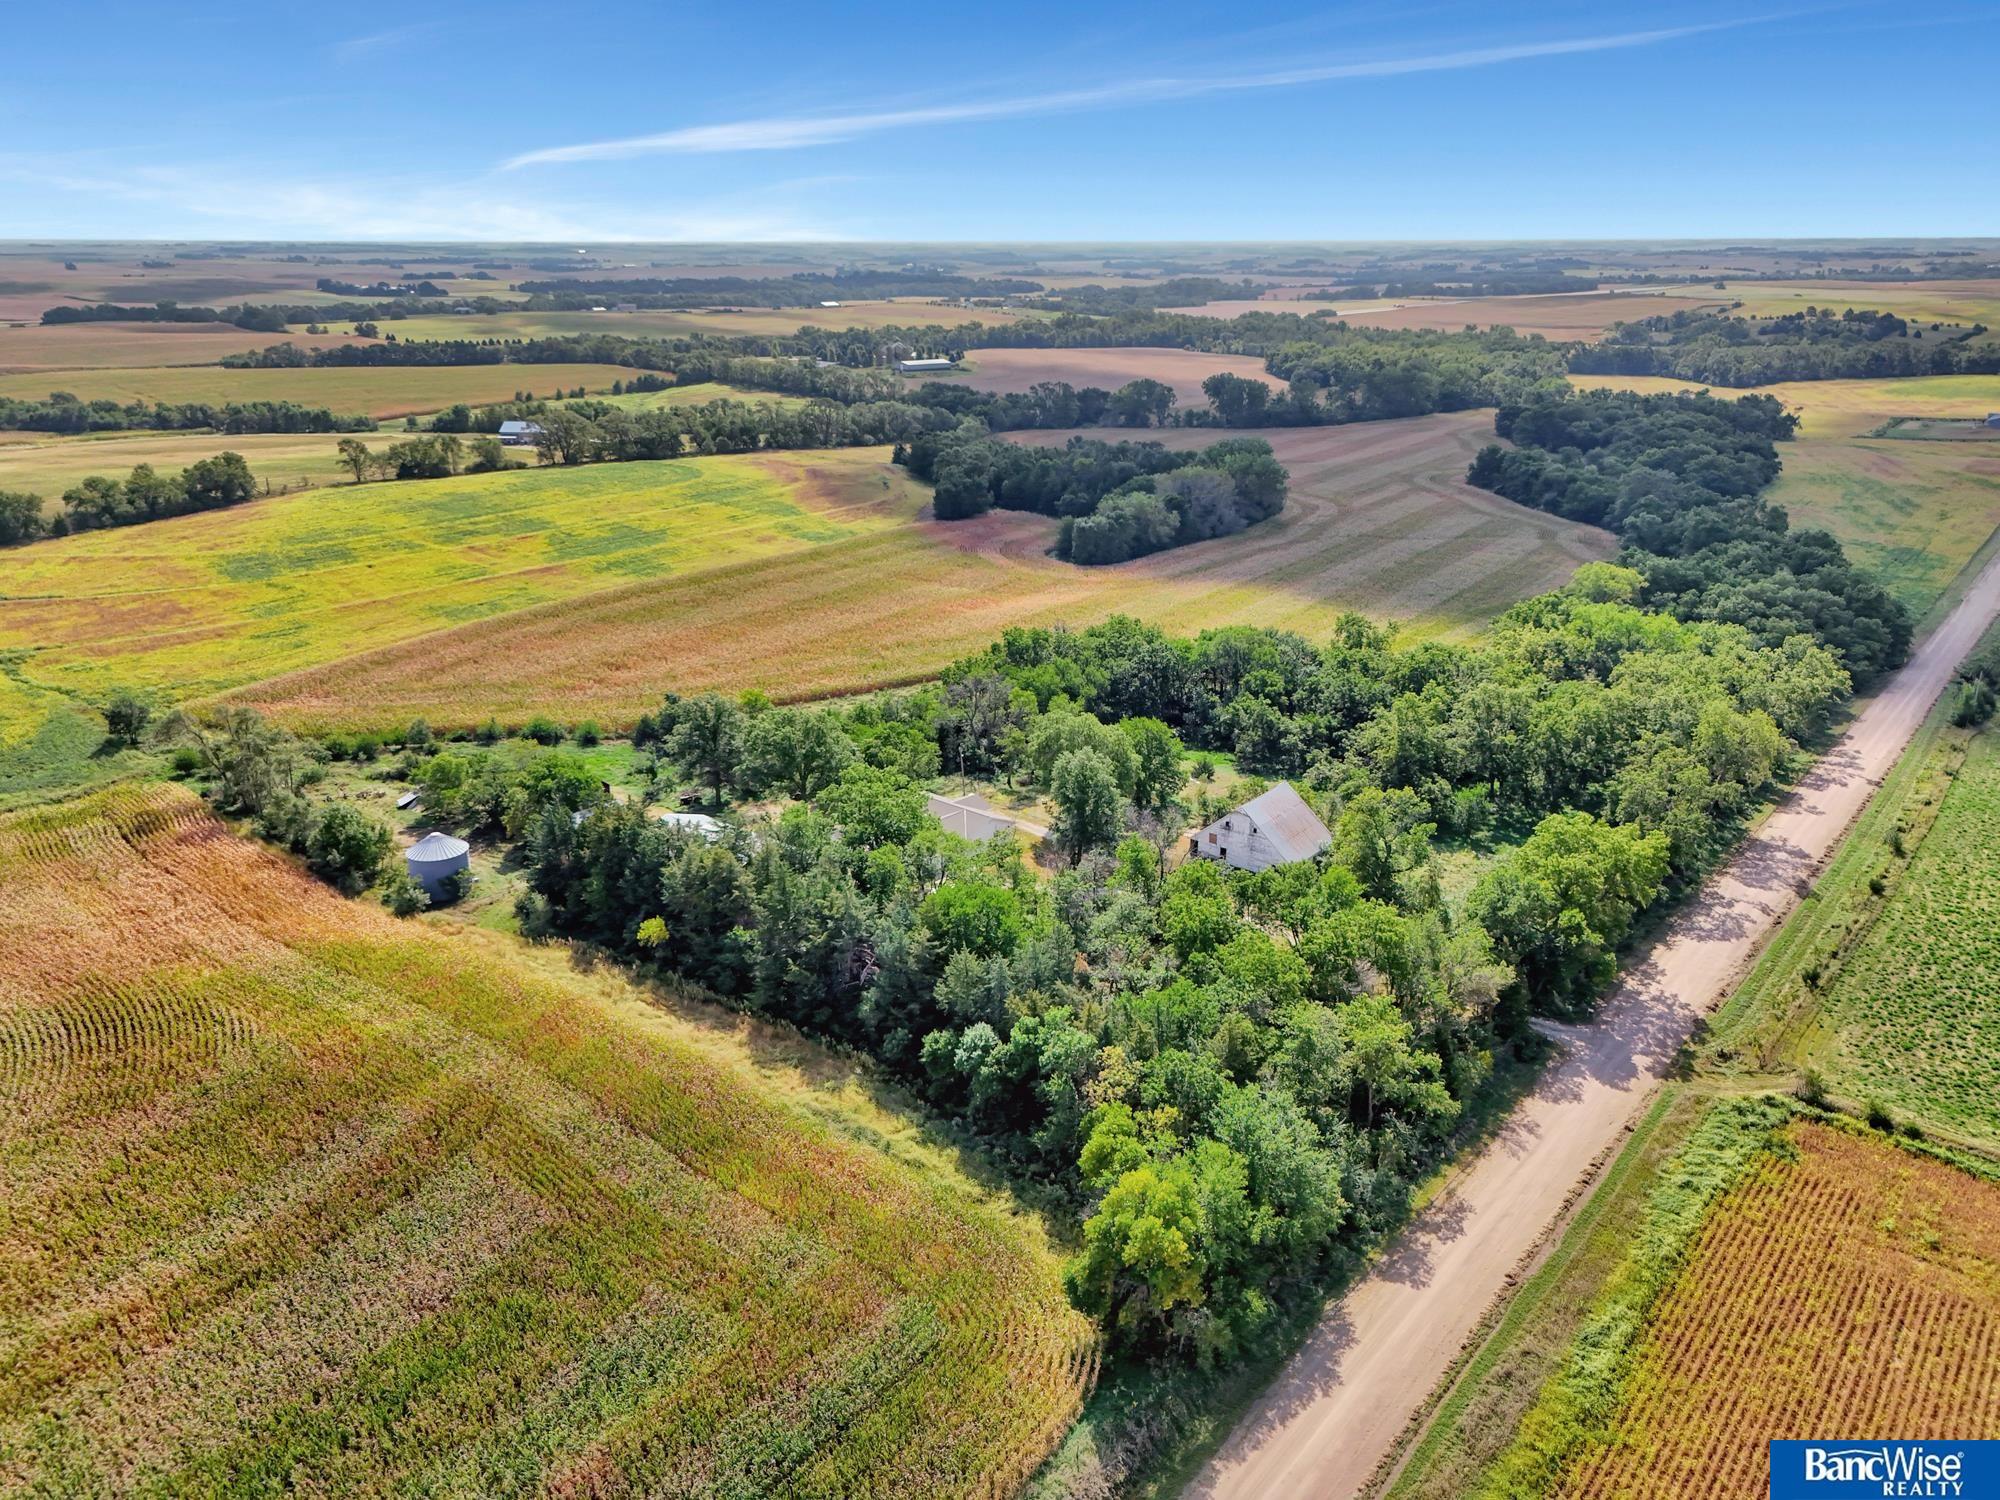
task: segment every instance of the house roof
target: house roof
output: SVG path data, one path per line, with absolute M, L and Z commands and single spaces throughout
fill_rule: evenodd
M 1236 810 L 1251 819 L 1287 862 L 1311 858 L 1331 842 L 1331 833 L 1289 782 L 1281 782 Z
M 406 856 L 410 861 L 421 863 L 445 861 L 465 856 L 470 849 L 466 841 L 438 831 L 431 831 L 406 851 Z
M 723 834 L 723 826 L 717 819 L 707 814 L 654 809 L 650 815 L 657 821 L 668 826 L 681 828 L 699 835 L 711 843 L 717 841 Z
M 499 428 L 499 433 L 508 435 L 532 433 L 540 433 L 543 429 L 539 423 L 528 421 L 511 419 L 502 421 Z

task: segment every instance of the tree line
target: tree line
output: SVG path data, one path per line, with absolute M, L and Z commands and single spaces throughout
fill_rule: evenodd
M 1739 623 L 1769 646 L 1801 635 L 1828 646 L 1858 679 L 1869 680 L 1906 660 L 1913 632 L 1906 609 L 1870 575 L 1854 567 L 1835 538 L 1823 530 L 1793 531 L 1786 512 L 1760 495 L 1780 472 L 1776 443 L 1792 437 L 1797 419 L 1774 398 L 1601 391 L 1545 396 L 1499 408 L 1495 431 L 1515 446 L 1483 448 L 1471 464 L 1468 481 L 1519 502 L 1614 531 L 1626 546 L 1622 559 L 1646 578 L 1641 602 L 1683 618 Z
M 2000 373 L 2000 345 L 1973 342 L 1987 330 L 1981 325 L 1913 325 L 1896 314 L 1881 311 L 1811 307 L 1802 312 L 1764 319 L 1689 311 L 1616 325 L 1599 344 L 1577 346 L 1569 356 L 1569 370 L 1579 373 L 1667 376 L 1707 384 L 1744 387 L 1788 381 Z
M 128 477 L 89 476 L 62 493 L 62 511 L 48 516 L 41 496 L 29 493 L 0 491 L 0 547 L 88 530 L 122 526 L 236 505 L 254 497 L 257 485 L 242 455 L 227 451 L 189 465 L 179 474 L 162 474 L 146 463 L 135 466 Z
M 122 403 L 106 398 L 84 401 L 69 392 L 55 392 L 42 401 L 0 397 L 0 429 L 32 430 L 63 434 L 127 430 L 177 430 L 210 429 L 227 434 L 354 432 L 377 430 L 376 419 L 362 415 L 339 415 L 324 407 L 314 408 L 287 401 L 236 402 L 221 404 L 201 402 L 152 404 L 142 400 Z

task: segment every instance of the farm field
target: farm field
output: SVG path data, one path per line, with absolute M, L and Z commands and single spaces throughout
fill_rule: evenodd
M 1095 1333 L 1065 1300 L 1045 1230 L 974 1187 L 909 1121 L 875 1104 L 857 1074 L 805 1044 L 493 936 L 345 901 L 283 859 L 231 832 L 179 787 L 119 788 L 0 821 L 0 1226 L 0 1489 L 56 1493 L 763 1493 L 957 1495 L 1006 1492 L 1052 1447 L 1093 1378 Z
M 1715 387 L 1716 395 L 1771 394 L 1802 417 L 1799 438 L 1782 446 L 1783 472 L 1768 497 L 1788 510 L 1795 525 L 1824 527 L 1841 540 L 1857 564 L 1871 570 L 1921 619 L 2000 526 L 2000 461 L 1978 444 L 1871 436 L 1892 417 L 1983 415 L 2000 407 L 2000 376 L 1950 376 L 1907 379 L 1783 383 L 1748 392 Z M 1669 378 L 1572 375 L 1571 382 L 1581 389 L 1696 390 L 1703 387 Z
M 1561 584 L 1579 563 L 1611 555 L 1609 534 L 1515 506 L 1462 483 L 1466 463 L 1491 432 L 1489 413 L 1473 412 L 1343 427 L 1265 432 L 1292 474 L 1292 495 L 1282 516 L 1243 534 L 1104 568 L 1081 568 L 1049 558 L 1057 523 L 1045 517 L 999 510 L 972 521 L 943 523 L 915 518 L 921 495 L 903 498 L 905 524 L 712 571 L 641 582 L 565 605 L 516 613 L 259 684 L 236 695 L 299 727 L 386 727 L 422 714 L 438 727 L 542 712 L 625 724 L 668 691 L 760 689 L 787 701 L 920 681 L 1015 624 L 1085 623 L 1124 612 L 1187 632 L 1230 623 L 1266 624 L 1322 636 L 1348 608 L 1402 623 L 1413 636 L 1471 634 L 1515 601 Z M 1211 442 L 1222 433 L 1211 428 L 1149 434 L 1174 444 Z M 1068 433 L 1032 433 L 1029 440 L 1060 443 Z
M 91 475 L 125 476 L 136 464 L 149 464 L 161 472 L 173 472 L 223 451 L 242 453 L 256 478 L 277 490 L 315 487 L 352 480 L 352 473 L 338 464 L 339 434 L 222 434 L 206 431 L 142 431 L 62 436 L 40 433 L 21 434 L 22 441 L 0 444 L 0 489 L 37 493 L 53 507 L 63 491 Z M 356 436 L 377 451 L 401 439 L 399 434 L 384 432 Z M 10 558 L 0 554 L 0 597 L 6 596 Z
M 1345 321 L 1373 327 L 1455 330 L 1471 325 L 1483 327 L 1508 326 L 1523 334 L 1539 334 L 1554 341 L 1597 339 L 1613 324 L 1713 304 L 1715 296 L 1695 298 L 1664 296 L 1648 292 L 1598 293 L 1480 298 L 1408 304 L 1400 307 L 1342 315 Z
M 1076 387 L 1097 386 L 1111 391 L 1138 378 L 1156 379 L 1175 388 L 1180 406 L 1206 407 L 1207 399 L 1200 388 L 1204 379 L 1218 373 L 1230 373 L 1281 389 L 1284 384 L 1266 372 L 1261 358 L 1162 348 L 1107 348 L 1099 349 L 983 349 L 972 352 L 957 379 L 977 389 L 1016 394 L 1041 381 L 1064 381 Z
M 1822 993 L 1822 1020 L 1814 1030 L 1804 1061 L 1820 1067 L 1841 1095 L 1878 1101 L 1901 1119 L 1913 1118 L 1978 1147 L 2000 1153 L 2000 735 L 1990 730 L 1975 736 L 1929 830 L 1867 935 Z
M 903 526 L 922 500 L 918 486 L 884 464 L 881 449 L 827 453 L 717 457 L 388 482 L 279 497 L 225 510 L 36 543 L 0 558 L 0 653 L 27 653 L 12 670 L 33 686 L 96 699 L 121 684 L 182 696 L 204 695 L 490 615 L 666 575 L 706 570 Z M 0 724 L 0 741 L 32 726 Z
M 245 330 L 227 324 L 85 323 L 50 326 L 34 324 L 24 327 L 0 326 L 0 374 L 64 370 L 213 364 L 224 356 L 291 343 L 302 349 L 319 349 L 354 341 L 334 335 L 278 334 Z
M 1171 309 L 1183 314 L 1232 318 L 1250 312 L 1321 314 L 1360 326 L 1457 330 L 1473 324 L 1482 327 L 1508 326 L 1523 334 L 1539 334 L 1552 340 L 1596 339 L 1615 322 L 1659 315 L 1712 303 L 1716 298 L 1662 297 L 1653 293 L 1600 293 L 1449 299 L 1415 299 L 1344 304 L 1293 299 L 1235 300 Z
M 1743 305 L 1737 313 L 1752 316 L 1774 316 L 1800 311 L 1809 306 L 1882 310 L 1895 313 L 1911 321 L 1978 322 L 1990 329 L 2000 327 L 2000 279 L 1971 279 L 1951 281 L 1882 282 L 1846 280 L 1825 280 L 1767 283 L 1728 281 L 1725 289 L 1717 292 L 1711 287 L 1689 288 L 1692 292 Z
M 486 315 L 419 316 L 395 321 L 384 328 L 404 340 L 518 338 L 587 334 L 607 334 L 639 338 L 701 334 L 724 336 L 788 336 L 806 325 L 831 330 L 896 326 L 955 325 L 976 321 L 990 326 L 1015 322 L 1031 314 L 995 307 L 968 308 L 921 299 L 844 302 L 840 308 L 776 308 L 672 309 L 605 312 L 516 311 Z
M 1589 1444 L 1551 1493 L 1564 1497 L 1730 1497 L 1757 1493 L 1768 1479 L 1766 1441 L 1850 1433 L 1932 1439 L 2000 1437 L 2000 1187 L 1852 1130 L 1804 1121 L 1789 1129 L 1786 1152 L 1768 1152 L 1705 1218 L 1687 1264 L 1651 1315 L 1631 1357 L 1627 1398 L 1606 1441 Z
M 704 382 L 662 390 L 593 396 L 585 399 L 629 411 L 642 411 L 694 405 L 725 399 L 776 406 L 789 409 L 810 404 L 810 398 L 763 391 L 746 390 L 718 382 Z
M 598 392 L 635 373 L 622 367 L 602 364 L 492 364 L 488 365 L 229 369 L 218 367 L 140 368 L 38 372 L 0 376 L 0 395 L 34 401 L 62 389 L 84 400 L 218 403 L 264 401 L 291 401 L 335 411 L 385 418 L 431 412 L 457 403 L 478 404 L 506 401 L 524 389 L 546 397 L 579 386 Z

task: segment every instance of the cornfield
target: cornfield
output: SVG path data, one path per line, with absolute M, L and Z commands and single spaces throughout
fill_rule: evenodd
M 1733 1497 L 1763 1493 L 1768 1481 L 1766 1442 L 1786 1438 L 2000 1438 L 2000 1190 L 1954 1169 L 1847 1130 L 1807 1123 L 1792 1130 L 1796 1154 L 1768 1156 L 1712 1212 L 1676 1285 L 1659 1304 L 1643 1338 L 1614 1437 L 1592 1446 L 1557 1489 L 1565 1497 Z
M 0 821 L 0 1491 L 79 1495 L 234 1493 L 985 1495 L 1013 1490 L 1068 1425 L 1095 1373 L 1093 1330 L 1065 1304 L 1047 1244 L 948 1174 L 893 1160 L 777 1095 L 742 1058 L 624 986 L 548 973 L 473 935 L 404 924 L 341 899 L 263 849 L 236 837 L 178 789 L 122 789 Z

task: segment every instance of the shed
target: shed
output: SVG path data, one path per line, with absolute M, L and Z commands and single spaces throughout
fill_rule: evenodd
M 506 445 L 532 445 L 542 436 L 543 430 L 541 424 L 530 421 L 509 419 L 502 421 L 498 430 L 499 440 Z
M 956 367 L 956 361 L 948 357 L 903 359 L 898 361 L 898 370 L 904 374 L 914 374 L 950 371 Z
M 1189 836 L 1191 856 L 1217 860 L 1239 869 L 1255 871 L 1311 859 L 1331 843 L 1331 833 L 1288 781 L 1280 783 Z
M 415 806 L 420 799 L 421 794 L 417 791 L 413 790 L 401 794 L 397 799 L 395 805 L 398 810 L 407 810 Z
M 927 811 L 941 822 L 946 831 L 971 841 L 980 842 L 1016 827 L 1014 819 L 993 811 L 989 802 L 977 793 L 969 793 L 956 798 L 947 798 L 937 793 L 928 793 L 926 799 Z
M 410 874 L 434 900 L 444 894 L 450 878 L 469 867 L 469 845 L 462 839 L 435 830 L 429 832 L 406 851 L 406 866 Z
M 710 843 L 716 843 L 723 835 L 723 825 L 715 818 L 707 814 L 656 809 L 651 812 L 651 817 L 665 826 L 685 830 L 698 835 Z

